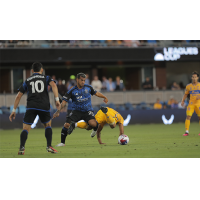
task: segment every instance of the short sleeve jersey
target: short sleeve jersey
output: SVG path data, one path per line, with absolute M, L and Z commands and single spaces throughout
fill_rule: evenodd
M 185 94 L 188 94 L 186 95 L 190 94 L 190 103 L 193 102 L 195 104 L 200 104 L 200 100 L 196 100 L 197 96 L 200 96 L 200 84 L 198 81 L 197 85 L 193 85 L 192 83 L 187 85 L 186 87 Z
M 120 123 L 123 124 L 124 122 L 124 120 L 122 116 L 118 112 L 111 108 L 107 107 L 108 109 L 107 115 L 108 114 L 112 117 L 114 118 L 116 123 Z M 108 123 L 106 115 L 100 110 L 99 110 L 95 116 L 95 118 L 98 122 L 99 123 L 103 125 L 106 125 L 104 124 Z
M 55 81 L 49 76 L 44 75 L 37 73 L 35 73 L 27 79 L 25 81 L 20 87 L 18 90 L 19 91 L 23 93 L 27 92 L 27 109 L 35 109 L 39 110 L 48 111 L 50 110 L 50 106 L 48 90 L 48 86 L 51 81 Z
M 77 85 L 72 88 L 63 96 L 63 100 L 67 102 L 70 100 L 68 99 L 72 99 L 72 110 L 75 110 L 83 112 L 92 111 L 94 111 L 93 110 L 91 102 L 91 95 L 97 94 L 96 93 L 97 91 L 90 85 L 85 84 L 82 89 L 79 89 L 77 86 Z

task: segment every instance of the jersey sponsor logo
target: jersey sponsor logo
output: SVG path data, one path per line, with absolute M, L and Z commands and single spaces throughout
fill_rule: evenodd
M 78 99 L 77 102 L 83 102 L 88 100 L 90 98 L 87 98 L 83 99 Z

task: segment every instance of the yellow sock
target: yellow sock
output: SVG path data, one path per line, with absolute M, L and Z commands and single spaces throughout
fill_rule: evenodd
M 77 127 L 82 129 L 86 129 L 88 125 L 87 124 L 86 122 L 78 122 L 77 125 Z
M 115 119 L 109 114 L 105 114 L 107 119 L 108 124 L 111 125 L 115 124 Z
M 185 128 L 187 132 L 189 132 L 190 120 L 187 120 L 186 118 L 185 123 Z

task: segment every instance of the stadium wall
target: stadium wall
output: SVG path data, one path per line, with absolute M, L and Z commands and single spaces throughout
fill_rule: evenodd
M 166 124 L 184 122 L 186 117 L 186 110 L 184 109 L 173 109 L 167 110 L 164 109 L 160 110 L 143 110 L 125 111 L 121 111 L 120 113 L 126 121 L 128 115 L 132 116 L 131 117 L 129 124 L 146 124 L 155 123 Z M 9 120 L 9 115 L 7 114 L 1 114 L 0 117 L 0 129 L 22 129 L 22 125 L 24 114 L 17 114 L 16 119 L 11 122 Z M 52 120 L 52 127 L 62 127 L 65 121 L 66 113 L 61 113 L 59 117 Z M 191 119 L 191 122 L 198 122 L 198 118 L 196 114 L 194 114 Z M 43 126 L 39 120 L 36 126 L 38 128 L 43 128 Z M 53 112 L 51 115 L 52 116 Z M 183 129 L 184 131 L 184 126 Z

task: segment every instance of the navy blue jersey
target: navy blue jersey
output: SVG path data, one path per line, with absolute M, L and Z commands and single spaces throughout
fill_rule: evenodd
M 37 73 L 35 73 L 27 79 L 25 81 L 20 87 L 18 90 L 19 91 L 23 93 L 25 93 L 27 90 L 27 110 L 32 109 L 40 110 L 44 111 L 48 111 L 50 110 L 50 106 L 48 90 L 48 86 L 51 81 L 55 81 L 49 76 L 44 75 Z
M 78 89 L 78 88 L 79 87 L 75 86 L 68 91 L 63 97 L 63 100 L 68 102 L 70 98 L 71 100 L 72 98 L 72 109 L 75 110 L 85 112 L 89 111 L 93 111 L 93 109 L 91 103 L 91 95 L 97 94 L 96 93 L 97 91 L 90 85 L 85 84 L 82 89 Z

